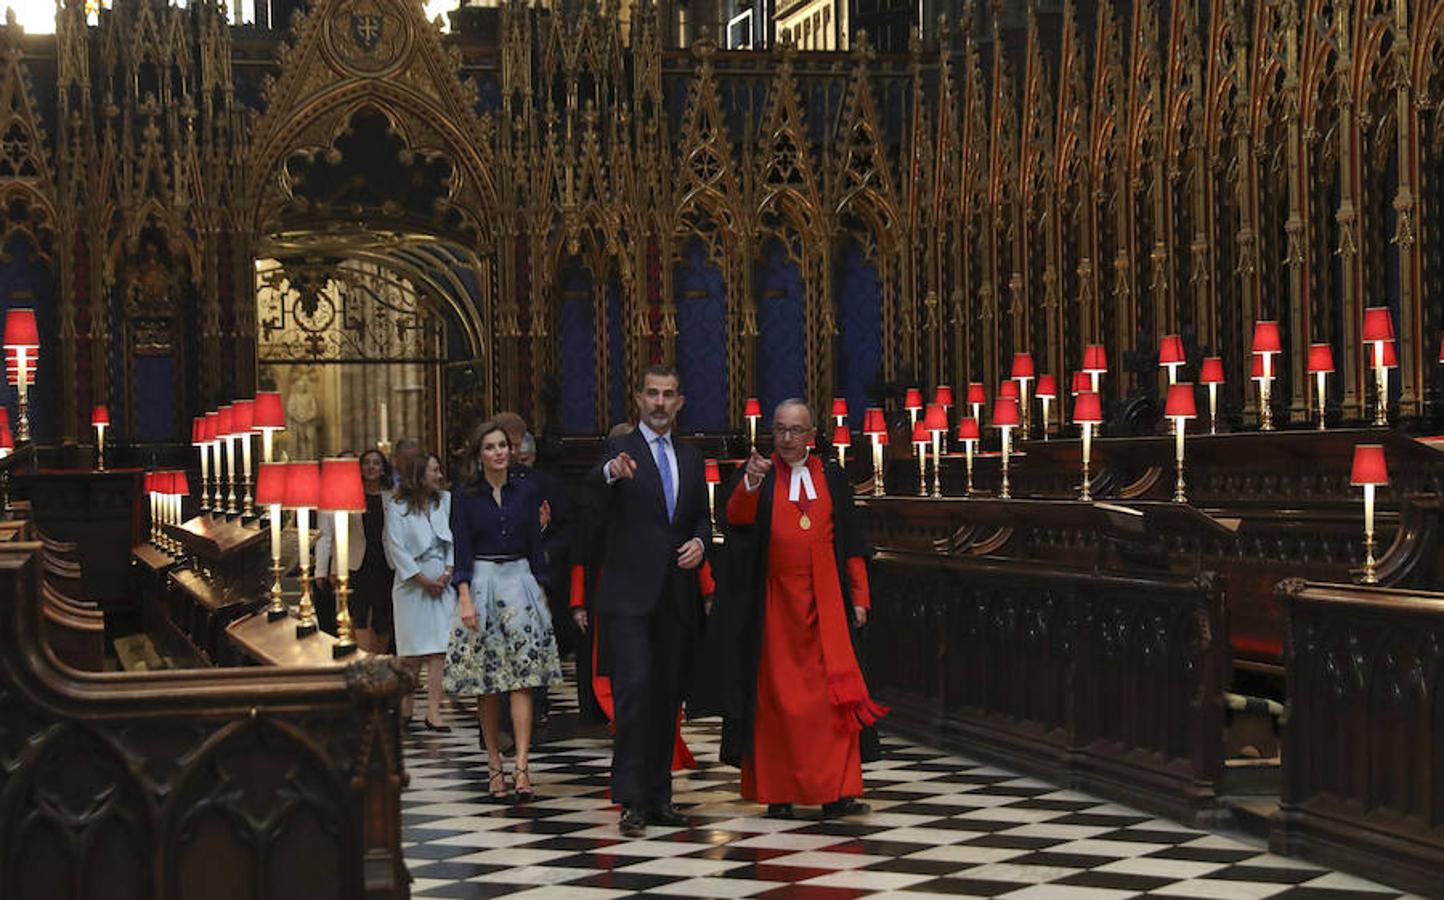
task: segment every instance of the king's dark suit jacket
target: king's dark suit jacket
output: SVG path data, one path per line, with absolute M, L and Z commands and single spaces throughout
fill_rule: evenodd
M 691 538 L 699 538 L 705 547 L 710 544 L 711 528 L 705 483 L 704 460 L 699 451 L 671 437 L 677 460 L 675 515 L 668 521 L 662 486 L 653 451 L 639 427 L 630 434 L 607 440 L 600 462 L 588 476 L 599 492 L 598 511 L 605 525 L 603 573 L 597 601 L 599 611 L 606 616 L 648 616 L 663 602 L 674 604 L 685 625 L 700 626 L 702 605 L 696 569 L 683 571 L 676 564 L 676 549 Z M 608 487 L 605 472 L 606 463 L 625 451 L 637 462 L 637 470 L 632 479 L 619 479 Z

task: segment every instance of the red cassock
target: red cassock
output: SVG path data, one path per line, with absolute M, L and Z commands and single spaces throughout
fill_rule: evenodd
M 590 679 L 595 700 L 610 724 L 615 722 L 614 703 L 609 675 L 598 673 L 598 630 L 594 611 L 591 631 L 592 645 Z M 696 761 L 686 744 L 682 734 L 682 712 L 679 708 L 671 770 L 676 771 L 698 768 Z M 586 608 L 585 569 L 580 564 L 572 567 L 569 604 L 571 609 Z M 709 564 L 704 560 L 699 572 L 699 587 L 704 597 L 714 594 L 716 588 Z
M 742 761 L 742 796 L 755 802 L 815 805 L 863 794 L 858 726 L 847 708 L 834 703 L 825 662 L 819 604 L 833 604 L 833 609 L 844 610 L 835 559 L 833 506 L 819 460 L 811 456 L 807 464 L 818 497 L 801 507 L 788 499 L 791 477 L 785 464 L 777 468 L 768 549 L 765 608 L 752 750 Z M 725 511 L 731 524 L 745 525 L 755 522 L 760 491 L 735 490 Z M 869 589 L 862 558 L 847 559 L 852 596 L 848 605 L 869 607 Z M 810 528 L 802 528 L 804 513 Z

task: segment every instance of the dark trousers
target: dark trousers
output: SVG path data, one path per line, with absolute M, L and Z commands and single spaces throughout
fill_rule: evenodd
M 608 616 L 605 636 L 610 641 L 612 686 L 615 706 L 615 731 L 611 789 L 613 802 L 652 808 L 662 807 L 671 800 L 671 764 L 678 706 L 682 700 L 684 664 L 690 642 L 689 635 L 674 606 L 663 602 L 652 614 L 644 616 Z

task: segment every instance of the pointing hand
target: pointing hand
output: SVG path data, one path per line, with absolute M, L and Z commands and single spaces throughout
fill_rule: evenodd
M 623 452 L 609 462 L 609 472 L 615 480 L 632 478 L 637 470 L 637 463 L 628 453 Z
M 759 484 L 766 476 L 772 466 L 772 459 L 761 456 L 754 447 L 746 464 L 746 474 L 750 483 L 754 485 Z

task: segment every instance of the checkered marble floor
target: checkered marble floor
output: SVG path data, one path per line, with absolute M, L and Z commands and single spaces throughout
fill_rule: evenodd
M 497 805 L 486 794 L 486 768 L 472 714 L 447 709 L 453 733 L 416 732 L 407 738 L 406 763 L 411 781 L 403 796 L 404 855 L 413 878 L 413 896 L 458 898 L 499 896 L 579 898 L 629 896 L 812 898 L 971 896 L 1022 898 L 1105 898 L 1143 896 L 1238 898 L 1378 898 L 1403 896 L 1380 885 L 1273 854 L 1251 837 L 1205 832 L 956 755 L 898 740 L 887 740 L 885 759 L 864 767 L 870 815 L 839 822 L 805 818 L 784 822 L 764 818 L 762 807 L 739 800 L 739 772 L 716 762 L 720 725 L 715 719 L 687 725 L 686 737 L 702 769 L 676 776 L 675 799 L 692 820 L 691 828 L 649 828 L 645 839 L 623 839 L 606 793 L 611 744 L 601 731 L 578 730 L 571 688 L 555 693 L 548 738 L 533 751 L 532 768 L 539 799 L 526 806 Z

